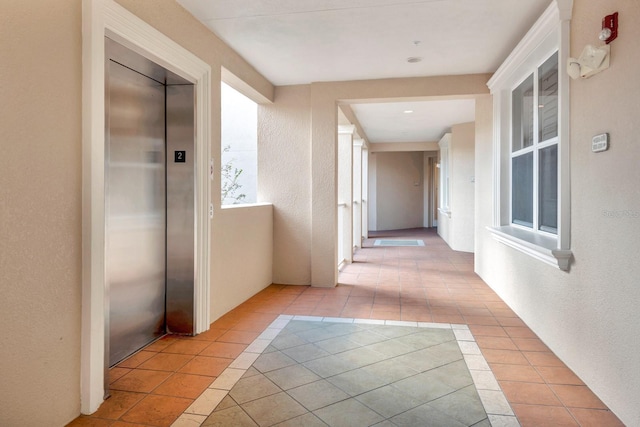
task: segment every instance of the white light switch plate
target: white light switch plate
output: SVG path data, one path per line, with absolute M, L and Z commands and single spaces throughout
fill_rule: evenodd
M 605 133 L 594 136 L 592 139 L 592 152 L 600 152 L 608 150 L 609 146 L 609 135 L 608 133 Z

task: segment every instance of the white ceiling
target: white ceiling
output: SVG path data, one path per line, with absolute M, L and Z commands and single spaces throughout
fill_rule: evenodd
M 494 72 L 552 0 L 245 0 L 177 0 L 275 85 L 307 84 L 312 82 L 485 73 Z M 386 133 L 396 134 L 402 131 L 378 110 L 377 121 L 373 123 L 356 113 L 369 140 L 371 126 L 384 124 Z M 432 115 L 423 118 L 424 123 L 438 117 L 438 108 L 426 107 Z M 365 111 L 376 107 L 370 104 L 353 109 Z M 419 63 L 407 63 L 409 57 L 423 58 Z M 396 105 L 386 104 L 391 115 Z
M 471 98 L 461 100 L 450 100 L 380 103 L 351 104 L 351 108 L 366 132 L 369 143 L 373 143 L 438 141 L 444 133 L 449 132 L 452 124 L 475 121 L 475 101 Z M 393 122 L 393 126 L 388 125 Z

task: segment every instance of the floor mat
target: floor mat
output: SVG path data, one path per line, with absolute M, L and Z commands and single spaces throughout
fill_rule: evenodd
M 400 246 L 425 246 L 424 241 L 422 240 L 406 240 L 376 239 L 373 246 L 383 246 L 387 247 Z

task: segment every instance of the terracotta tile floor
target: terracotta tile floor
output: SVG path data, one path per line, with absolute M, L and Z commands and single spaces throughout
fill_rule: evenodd
M 572 371 L 568 369 L 492 290 L 473 271 L 473 254 L 452 251 L 432 230 L 419 229 L 393 232 L 371 233 L 371 237 L 355 255 L 354 263 L 345 266 L 339 276 L 339 285 L 334 288 L 314 288 L 307 286 L 271 285 L 213 323 L 210 330 L 195 337 L 166 336 L 110 370 L 111 397 L 91 416 L 80 416 L 69 426 L 170 426 L 177 418 L 242 351 L 280 314 L 362 318 L 467 324 L 522 426 L 597 426 L 614 427 L 623 425 Z M 423 239 L 425 247 L 395 247 L 373 246 L 375 238 Z

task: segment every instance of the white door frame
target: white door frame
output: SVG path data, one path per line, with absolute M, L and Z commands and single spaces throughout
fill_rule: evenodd
M 82 266 L 81 383 L 81 413 L 88 414 L 96 411 L 104 399 L 105 347 L 105 181 L 104 155 L 105 149 L 105 35 L 194 84 L 196 92 L 196 253 L 196 272 L 194 288 L 194 324 L 196 333 L 208 330 L 210 321 L 209 270 L 210 235 L 209 228 L 210 183 L 209 174 L 211 107 L 211 70 L 210 66 L 112 0 L 83 0 L 82 33 L 82 63 L 83 67 L 82 94 Z

